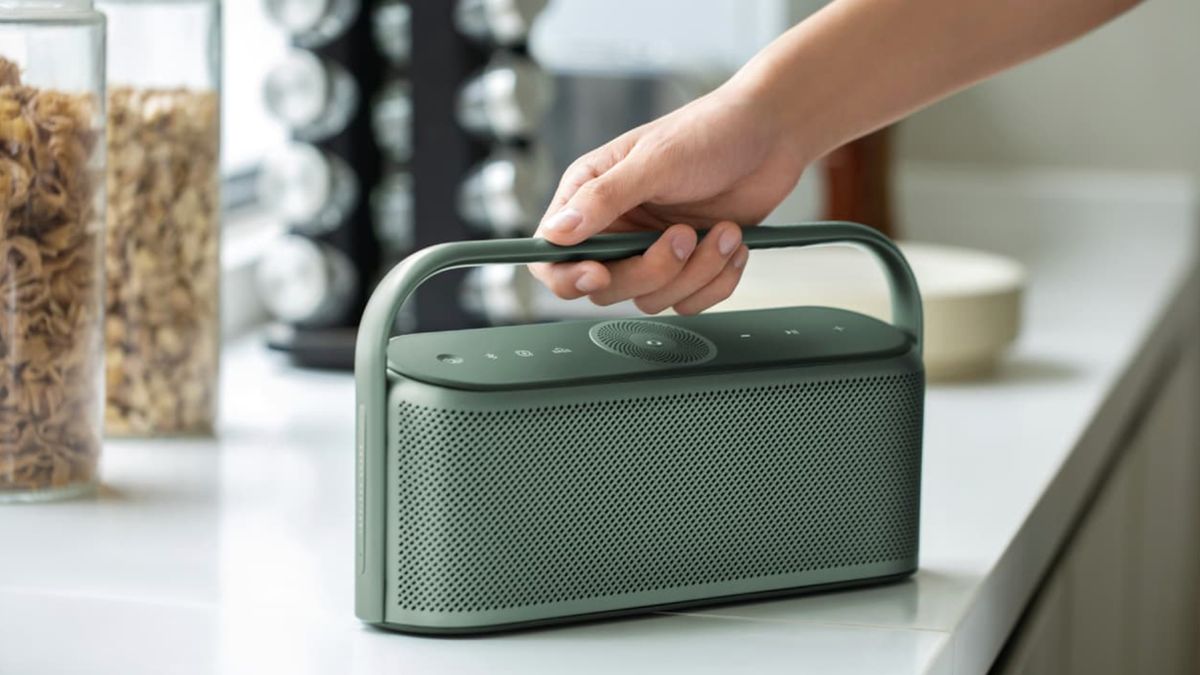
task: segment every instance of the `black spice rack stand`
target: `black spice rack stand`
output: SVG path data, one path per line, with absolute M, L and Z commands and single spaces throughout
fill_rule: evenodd
M 258 291 L 276 320 L 268 333 L 269 346 L 288 353 L 295 364 L 306 367 L 352 369 L 357 321 L 373 286 L 390 267 L 412 251 L 441 242 L 530 233 L 553 185 L 547 162 L 535 139 L 536 131 L 551 102 L 550 78 L 527 56 L 528 31 L 545 0 L 329 0 L 321 17 L 298 18 L 287 6 L 315 4 L 277 0 L 266 5 L 281 26 L 291 32 L 294 51 L 265 84 L 268 106 L 293 128 L 294 145 L 265 165 L 259 195 L 288 223 L 288 234 L 265 256 L 258 271 Z M 466 299 L 465 271 L 451 271 L 429 281 L 401 314 L 399 330 L 453 330 L 482 324 Z

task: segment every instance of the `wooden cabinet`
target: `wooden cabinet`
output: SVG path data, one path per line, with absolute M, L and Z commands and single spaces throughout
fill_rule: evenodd
M 1192 675 L 1200 671 L 1200 469 L 1200 346 L 1193 335 L 1177 365 L 1163 375 L 1164 381 L 1129 434 L 1111 470 L 992 671 L 1004 675 L 1125 675 L 1129 674 Z

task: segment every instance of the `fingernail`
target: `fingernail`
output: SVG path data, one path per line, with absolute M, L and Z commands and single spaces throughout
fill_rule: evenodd
M 580 225 L 582 221 L 582 214 L 576 209 L 568 208 L 558 212 L 551 217 L 544 223 L 543 228 L 548 231 L 561 232 L 566 232 L 574 229 Z
M 744 268 L 748 261 L 749 253 L 748 249 L 742 249 L 735 257 L 732 264 L 733 264 L 734 268 L 740 270 Z
M 730 255 L 740 243 L 740 233 L 735 230 L 729 230 L 722 234 L 718 242 L 718 248 L 721 255 L 726 256 Z
M 590 293 L 599 290 L 603 283 L 594 272 L 586 272 L 576 282 L 576 289 L 583 293 Z
M 682 261 L 686 261 L 693 251 L 695 246 L 691 237 L 682 234 L 678 234 L 673 237 L 671 245 L 673 251 L 678 260 Z

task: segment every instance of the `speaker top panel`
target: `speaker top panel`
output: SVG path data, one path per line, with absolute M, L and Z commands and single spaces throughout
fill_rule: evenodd
M 454 389 L 497 390 L 570 385 L 643 378 L 649 375 L 689 375 L 707 372 L 878 358 L 902 354 L 912 347 L 911 337 L 887 323 L 853 312 L 825 307 L 801 307 L 708 314 L 599 321 L 591 320 L 415 334 L 393 337 L 388 350 L 389 370 L 404 377 Z

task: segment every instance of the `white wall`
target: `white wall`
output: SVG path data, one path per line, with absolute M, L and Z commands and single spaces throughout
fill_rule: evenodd
M 1083 39 L 957 95 L 909 119 L 901 127 L 899 153 L 902 159 L 940 162 L 1097 168 L 1123 170 L 1185 171 L 1200 177 L 1200 0 L 1145 0 L 1143 5 Z M 613 68 L 707 70 L 716 79 L 728 74 L 770 39 L 821 5 L 821 0 L 577 0 L 553 0 L 535 30 L 534 51 L 550 65 L 563 70 Z
M 794 4 L 811 0 L 606 0 L 551 0 L 544 13 L 536 20 L 531 41 L 531 50 L 540 61 L 558 71 L 650 71 L 672 70 L 705 71 L 722 79 L 730 74 L 789 25 L 789 15 Z
M 901 128 L 899 155 L 910 160 L 1013 165 L 1084 167 L 1121 170 L 1185 171 L 1200 179 L 1200 0 L 1145 0 L 1143 5 L 1083 39 L 957 95 L 907 120 Z

